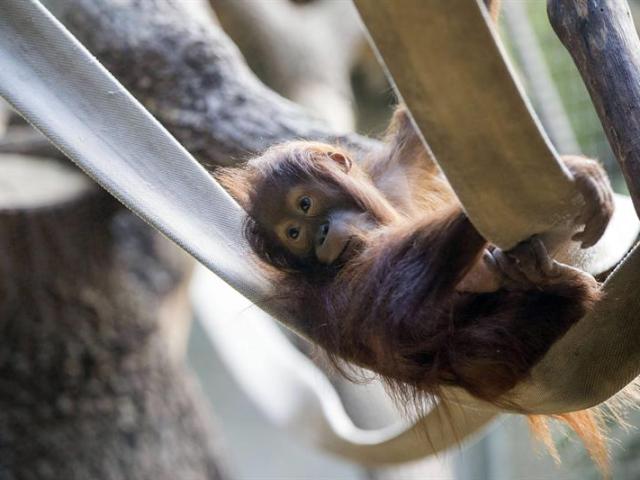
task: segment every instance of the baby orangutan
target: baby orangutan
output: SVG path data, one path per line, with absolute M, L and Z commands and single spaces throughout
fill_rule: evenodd
M 469 221 L 450 188 L 425 151 L 404 110 L 397 110 L 382 151 L 358 159 L 354 153 L 333 145 L 300 141 L 274 146 L 241 169 L 225 169 L 216 176 L 247 211 L 245 237 L 277 285 L 277 301 L 300 322 L 296 327 L 328 352 L 331 359 L 344 359 L 378 373 L 394 389 L 409 400 L 424 395 L 437 395 L 443 386 L 460 386 L 478 398 L 494 403 L 526 376 L 553 343 L 589 310 L 601 293 L 593 276 L 550 259 L 541 241 L 534 237 L 506 253 L 486 242 Z M 586 208 L 580 220 L 585 228 L 574 237 L 586 247 L 599 240 L 612 214 L 612 195 L 606 174 L 594 160 L 567 156 L 564 160 L 585 198 Z

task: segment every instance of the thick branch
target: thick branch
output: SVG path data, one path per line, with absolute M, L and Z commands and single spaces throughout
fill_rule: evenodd
M 274 93 L 263 85 L 248 68 L 236 47 L 210 18 L 196 18 L 186 11 L 181 0 L 47 0 L 46 4 L 66 25 L 100 60 L 176 137 L 181 143 L 205 165 L 231 164 L 274 143 L 294 138 L 311 138 L 342 142 L 370 149 L 375 143 L 354 134 L 338 135 L 322 122 L 314 119 L 300 107 Z
M 222 478 L 207 415 L 203 411 L 203 402 L 181 362 L 171 360 L 159 322 L 170 309 L 174 323 L 183 315 L 175 302 L 189 270 L 171 244 L 130 214 L 121 211 L 116 201 L 77 171 L 55 161 L 0 155 L 0 332 L 0 477 L 22 479 L 79 479 L 149 478 L 164 480 L 179 478 L 208 479 Z

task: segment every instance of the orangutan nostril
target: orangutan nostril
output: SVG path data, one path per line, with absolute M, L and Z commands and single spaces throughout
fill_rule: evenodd
M 318 241 L 318 245 L 320 246 L 324 244 L 330 228 L 330 224 L 331 223 L 327 222 L 322 225 L 321 225 L 319 233 Z

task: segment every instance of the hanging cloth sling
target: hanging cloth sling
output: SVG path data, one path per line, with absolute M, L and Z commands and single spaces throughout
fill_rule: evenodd
M 393 0 L 354 0 L 397 89 L 410 109 L 419 129 L 428 133 L 428 143 L 442 169 L 475 226 L 486 238 L 503 248 L 508 248 L 536 233 L 551 232 L 569 216 L 577 193 L 515 78 L 481 0 L 430 3 L 427 9 L 421 0 L 403 0 L 401 7 Z M 533 371 L 530 381 L 522 382 L 508 397 L 529 413 L 559 413 L 594 406 L 612 396 L 640 374 L 640 353 L 637 348 L 638 332 L 634 315 L 639 311 L 640 296 L 621 294 L 636 285 L 639 274 L 633 256 L 607 280 L 607 298 L 590 314 L 558 341 Z M 549 3 L 591 12 L 591 24 L 585 20 L 583 12 L 564 11 L 579 19 L 581 30 L 591 25 L 595 34 L 591 50 L 603 49 L 597 38 L 608 38 L 609 51 L 602 58 L 626 56 L 628 72 L 619 72 L 620 82 L 639 77 L 637 55 L 640 45 L 625 1 L 611 0 L 605 12 L 601 6 L 579 9 L 573 1 L 557 0 Z M 574 252 L 573 261 L 591 273 L 602 272 L 634 242 L 633 229 L 624 233 L 624 225 L 614 225 L 614 239 L 601 243 L 602 251 Z M 611 78 L 616 64 L 612 62 L 609 71 L 598 72 L 601 77 Z M 635 225 L 638 220 L 624 207 L 627 222 Z M 598 18 L 619 20 L 595 26 Z M 616 101 L 624 106 L 631 99 L 621 95 Z M 464 392 L 451 392 L 463 402 Z M 619 85 L 619 92 L 627 92 L 627 85 Z
M 270 285 L 247 263 L 248 249 L 241 236 L 242 211 L 172 136 L 76 41 L 68 31 L 35 0 L 5 0 L 0 17 L 0 95 L 79 166 L 120 201 L 175 242 L 235 289 L 255 303 L 268 294 Z M 554 226 L 576 194 L 573 184 L 556 160 L 507 69 L 500 66 L 499 47 L 487 27 L 481 5 L 471 1 L 445 3 L 456 7 L 478 48 L 489 48 L 491 72 L 506 89 L 488 90 L 503 100 L 484 99 L 484 117 L 468 115 L 472 122 L 462 130 L 452 125 L 454 113 L 474 109 L 461 99 L 485 95 L 462 85 L 447 121 L 437 104 L 426 111 L 429 75 L 417 75 L 413 92 L 386 59 L 395 79 L 419 126 L 429 133 L 434 126 L 433 150 L 474 223 L 490 240 L 504 247 Z M 607 283 L 607 296 L 595 312 L 570 331 L 534 369 L 532 379 L 516 389 L 521 406 L 535 413 L 561 412 L 611 396 L 640 372 L 640 360 L 629 347 L 640 335 L 631 325 L 639 301 L 628 290 L 638 283 L 637 255 L 632 255 Z M 283 380 L 307 407 L 284 411 L 265 405 L 263 409 L 275 423 L 289 428 L 323 448 L 365 463 L 402 462 L 442 450 L 489 422 L 496 414 L 495 408 L 453 392 L 460 401 L 450 410 L 453 426 L 443 425 L 440 405 L 412 426 L 370 431 L 358 430 L 346 415 L 336 396 L 312 365 L 300 362 Z M 580 264 L 588 269 L 608 267 L 617 261 L 637 231 L 626 219 L 611 228 L 620 241 L 583 257 Z M 376 41 L 382 43 L 375 33 L 385 27 L 373 17 L 384 12 L 390 25 L 402 19 L 392 0 L 357 2 Z M 447 156 L 448 147 L 494 139 L 496 125 L 486 119 L 503 118 L 512 124 L 495 149 L 496 154 L 477 157 L 462 146 Z M 397 51 L 411 79 L 410 67 L 420 73 L 423 69 L 417 50 L 427 48 L 419 43 Z M 429 25 L 443 36 L 428 48 L 438 50 L 449 43 L 459 40 L 459 32 L 448 23 Z M 429 19 L 419 15 L 421 1 L 405 1 L 418 17 L 402 21 L 425 22 Z M 301 412 L 313 417 L 315 429 L 309 433 L 300 422 Z M 445 2 L 430 3 L 430 16 L 437 19 L 442 8 Z M 429 429 L 431 442 L 414 433 L 416 429 Z M 483 74 L 475 61 L 469 79 Z M 619 327 L 623 339 L 607 334 Z M 284 358 L 266 354 L 277 365 Z M 407 27 L 407 34 L 419 35 L 419 30 Z M 581 337 L 564 342 L 578 330 Z M 452 62 L 452 68 L 463 68 L 463 62 Z M 591 371 L 608 375 L 605 382 Z M 548 211 L 561 213 L 550 221 Z M 522 142 L 522 157 L 514 139 Z M 629 204 L 621 201 L 623 216 Z M 482 175 L 491 170 L 502 175 Z M 381 5 L 377 14 L 371 5 Z M 260 406 L 261 397 L 251 398 Z M 584 356 L 575 357 L 578 347 Z M 289 325 L 286 316 L 278 319 Z

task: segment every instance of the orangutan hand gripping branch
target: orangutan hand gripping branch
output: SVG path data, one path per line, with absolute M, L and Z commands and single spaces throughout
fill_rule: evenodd
M 276 299 L 302 323 L 297 326 L 335 358 L 347 360 L 379 373 L 391 386 L 411 386 L 411 391 L 437 395 L 443 385 L 459 386 L 480 398 L 494 403 L 528 374 L 531 368 L 572 324 L 583 317 L 600 294 L 598 284 L 591 275 L 552 260 L 536 236 L 506 253 L 486 242 L 469 221 L 435 164 L 429 159 L 403 110 L 397 111 L 384 150 L 356 162 L 351 153 L 335 146 L 311 142 L 293 142 L 269 148 L 263 155 L 250 161 L 244 169 L 219 171 L 218 177 L 248 212 L 245 235 L 256 255 L 268 267 L 279 292 Z M 587 205 L 579 220 L 585 228 L 574 237 L 587 247 L 600 238 L 612 213 L 612 196 L 606 175 L 596 162 L 582 157 L 566 157 L 565 162 L 582 191 Z

